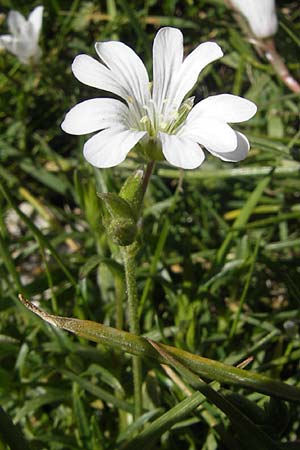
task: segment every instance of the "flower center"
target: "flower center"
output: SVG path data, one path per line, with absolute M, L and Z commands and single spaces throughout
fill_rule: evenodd
M 146 105 L 143 106 L 143 111 L 145 114 L 141 116 L 138 122 L 138 129 L 142 131 L 147 131 L 150 138 L 155 138 L 160 131 L 169 134 L 176 134 L 180 128 L 181 128 L 193 106 L 194 100 L 194 96 L 185 100 L 177 110 L 173 107 L 167 99 L 163 102 L 163 109 L 158 112 L 156 106 L 152 100 Z

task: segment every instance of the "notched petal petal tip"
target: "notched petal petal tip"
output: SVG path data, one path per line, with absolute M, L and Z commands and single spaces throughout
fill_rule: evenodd
M 179 70 L 174 74 L 175 82 L 173 83 L 172 96 L 174 98 L 173 103 L 178 107 L 187 94 L 195 85 L 202 70 L 209 64 L 223 56 L 223 52 L 220 46 L 213 42 L 206 42 L 201 44 L 192 51 L 184 60 Z
M 105 42 L 97 42 L 95 46 L 97 54 L 103 63 L 105 64 L 114 80 L 122 87 L 125 94 L 125 100 L 134 99 L 138 104 L 142 105 L 147 104 L 150 98 L 149 81 L 147 70 L 143 62 L 132 48 L 119 41 L 109 41 Z
M 160 28 L 154 39 L 153 46 L 153 99 L 158 110 L 164 115 L 168 116 L 169 110 L 177 106 L 173 105 L 174 101 L 174 94 L 177 82 L 176 77 L 182 65 L 183 57 L 183 36 L 180 30 L 170 27 Z
M 101 63 L 95 59 L 85 54 L 81 54 L 76 56 L 72 64 L 72 70 L 75 77 L 82 83 L 89 86 L 112 93 L 126 99 L 127 95 L 125 90 L 115 78 L 109 69 Z
M 224 56 L 224 53 L 220 45 L 215 42 L 211 41 L 209 41 L 199 45 L 206 45 L 207 49 L 211 54 L 211 57 L 215 59 L 212 60 L 214 60 L 218 59 Z

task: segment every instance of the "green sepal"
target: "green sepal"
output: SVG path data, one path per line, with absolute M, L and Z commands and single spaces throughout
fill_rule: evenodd
M 142 143 L 137 144 L 137 148 L 139 152 L 143 157 L 146 161 L 150 162 L 151 161 L 164 161 L 165 159 L 164 154 L 163 156 L 161 144 L 159 140 L 155 138 L 152 139 L 149 139 L 149 140 Z
M 120 191 L 119 194 L 120 197 L 128 202 L 132 208 L 133 212 L 137 219 L 139 215 L 143 199 L 143 190 L 144 170 L 138 169 L 131 175 L 127 178 Z
M 129 202 L 114 193 L 102 193 L 98 194 L 102 202 L 103 223 L 110 239 L 119 246 L 126 246 L 132 244 L 134 241 L 137 233 L 136 216 Z
M 121 219 L 122 218 L 131 219 L 135 219 L 133 211 L 131 206 L 128 201 L 118 195 L 114 193 L 99 193 L 98 195 L 102 202 L 103 208 L 104 213 L 108 213 L 109 217 Z

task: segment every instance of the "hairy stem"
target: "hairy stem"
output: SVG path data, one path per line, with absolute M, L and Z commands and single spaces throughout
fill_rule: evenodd
M 134 243 L 121 249 L 124 265 L 126 285 L 128 303 L 129 323 L 130 332 L 136 335 L 140 335 L 139 312 L 139 304 L 136 280 L 136 263 L 135 258 L 138 247 L 137 241 Z M 142 384 L 142 362 L 140 356 L 133 356 L 132 368 L 133 372 L 134 396 L 135 414 L 135 418 L 138 418 L 142 413 L 142 394 L 141 390 Z M 147 164 L 144 176 L 142 187 L 144 197 L 156 162 L 152 161 Z
M 128 306 L 130 332 L 136 335 L 140 335 L 140 329 L 138 313 L 138 299 L 136 277 L 136 266 L 135 257 L 137 249 L 136 242 L 128 246 L 121 248 L 124 264 Z M 133 373 L 134 395 L 134 406 L 135 418 L 138 418 L 142 412 L 142 396 L 141 392 L 142 378 L 142 369 L 141 358 L 138 356 L 133 356 L 133 362 L 132 367 Z

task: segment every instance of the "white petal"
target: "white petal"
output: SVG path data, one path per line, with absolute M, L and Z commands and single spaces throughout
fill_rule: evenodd
M 189 115 L 186 122 L 186 123 L 180 133 L 180 136 L 187 137 L 212 150 L 212 151 L 225 153 L 234 151 L 237 146 L 237 136 L 230 126 L 225 123 L 212 118 L 202 118 L 194 120 L 189 120 Z
M 29 43 L 27 41 L 21 40 L 13 36 L 9 35 L 2 35 L 4 36 L 0 36 L 0 48 L 4 48 L 9 51 L 13 54 L 17 56 L 20 61 L 25 64 L 29 64 L 30 60 L 30 57 L 33 56 L 31 46 L 27 44 Z
M 1 35 L 0 38 L 0 49 L 5 49 L 11 52 L 13 52 L 13 51 L 15 47 L 15 39 L 13 36 L 9 35 Z
M 205 156 L 203 151 L 199 145 L 194 141 L 188 138 L 182 137 L 176 135 L 172 135 L 160 132 L 159 134 L 162 144 L 162 151 L 167 161 L 174 166 L 179 167 L 185 169 L 194 169 L 200 166 L 204 160 Z
M 141 105 L 145 105 L 149 101 L 150 95 L 149 79 L 148 76 L 147 71 L 142 61 L 134 51 L 129 47 L 121 42 L 113 41 L 107 42 L 96 42 L 95 47 L 97 52 L 102 61 L 111 69 L 112 75 L 117 82 L 123 87 L 127 94 L 127 102 L 131 103 L 135 100 Z
M 24 33 L 28 30 L 28 25 L 26 20 L 22 14 L 21 14 L 17 11 L 10 11 L 8 15 L 8 26 L 10 31 L 13 35 L 18 36 Z
M 166 27 L 159 30 L 154 40 L 153 47 L 153 99 L 158 108 L 158 110 L 162 112 L 163 105 L 163 102 L 170 100 L 170 92 L 172 92 L 174 81 L 182 63 L 183 57 L 183 36 L 180 30 L 174 28 Z
M 28 18 L 28 22 L 32 25 L 32 28 L 34 32 L 36 39 L 38 39 L 41 29 L 42 26 L 43 14 L 44 7 L 42 6 L 37 6 L 30 14 Z
M 191 116 L 198 115 L 204 117 L 212 117 L 221 121 L 231 123 L 242 122 L 248 120 L 253 117 L 257 110 L 256 106 L 253 102 L 235 95 L 225 94 L 220 94 L 222 95 L 211 96 L 201 101 L 195 106 L 191 112 Z
M 219 58 L 223 56 L 223 53 L 221 49 L 216 43 L 212 42 L 207 42 L 201 44 L 185 58 L 181 67 L 176 76 L 177 80 L 174 92 L 173 93 L 175 97 L 174 99 L 174 103 L 179 106 L 183 99 L 189 91 L 193 88 L 196 83 L 200 73 L 208 64 Z
M 16 39 L 14 51 L 13 52 L 23 64 L 30 64 L 30 58 L 33 57 L 33 52 L 31 47 L 28 43 L 27 41 L 17 40 Z
M 104 98 L 93 99 L 84 101 L 78 104 L 68 112 L 61 126 L 64 131 L 71 134 L 78 135 L 86 134 L 119 124 L 123 122 L 125 124 L 128 110 L 127 106 L 117 100 Z
M 237 147 L 234 151 L 225 153 L 212 151 L 208 148 L 207 148 L 213 155 L 218 157 L 224 161 L 229 162 L 236 162 L 244 160 L 247 156 L 249 152 L 249 148 L 250 148 L 249 142 L 245 135 L 239 132 L 236 132 L 237 138 Z
M 127 96 L 126 92 L 122 86 L 118 83 L 109 69 L 99 62 L 93 58 L 87 55 L 81 54 L 76 57 L 73 62 L 72 66 L 72 70 L 76 78 L 81 82 L 87 85 L 106 91 L 111 92 L 125 99 Z
M 231 0 L 233 6 L 237 8 L 247 19 L 249 23 L 250 27 L 252 31 L 257 37 L 261 38 L 265 38 L 270 36 L 276 33 L 278 28 L 278 23 L 276 13 L 276 7 L 275 0 Z
M 84 156 L 89 163 L 96 167 L 103 168 L 113 167 L 124 161 L 124 160 L 129 152 L 146 133 L 144 132 L 131 131 L 124 128 L 108 128 L 98 133 L 87 141 L 84 147 L 83 152 Z

